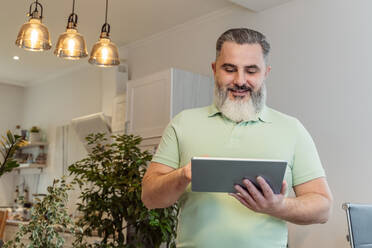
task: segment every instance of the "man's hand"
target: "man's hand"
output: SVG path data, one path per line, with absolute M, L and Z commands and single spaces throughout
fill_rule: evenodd
M 234 197 L 238 200 L 245 206 L 250 209 L 256 212 L 267 214 L 277 217 L 281 216 L 281 212 L 285 211 L 285 195 L 287 188 L 287 184 L 284 180 L 280 194 L 275 194 L 265 180 L 261 177 L 257 177 L 257 181 L 260 186 L 262 190 L 262 193 L 256 188 L 254 184 L 247 179 L 244 179 L 243 182 L 247 190 L 243 189 L 240 185 L 236 185 L 235 188 L 238 192 L 233 194 L 229 194 Z
M 144 204 L 148 209 L 161 208 L 169 207 L 174 204 L 185 191 L 186 187 L 188 186 L 191 181 L 191 162 L 179 169 L 175 169 L 166 165 L 154 162 L 152 162 L 146 172 L 142 181 L 142 195 L 141 197 Z
M 295 186 L 294 189 L 296 197 L 292 198 L 285 197 L 285 193 L 287 189 L 287 183 L 284 181 L 282 185 L 282 189 L 280 194 L 274 194 L 269 186 L 262 177 L 258 177 L 257 181 L 262 189 L 262 193 L 248 180 L 242 181 L 248 190 L 244 190 L 240 185 L 235 186 L 237 193 L 231 195 L 241 202 L 246 207 L 256 212 L 268 214 L 274 217 L 297 224 L 304 225 L 308 224 L 323 223 L 327 222 L 331 213 L 331 208 L 333 199 L 327 183 L 324 177 L 317 178 Z
M 182 171 L 185 178 L 188 182 L 191 182 L 192 177 L 191 168 L 191 162 L 189 162 L 186 166 L 182 167 Z

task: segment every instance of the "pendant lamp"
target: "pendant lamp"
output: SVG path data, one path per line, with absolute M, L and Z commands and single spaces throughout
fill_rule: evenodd
M 54 53 L 57 56 L 66 59 L 75 60 L 89 56 L 88 55 L 85 39 L 81 34 L 77 32 L 77 28 L 78 16 L 74 13 L 75 7 L 75 0 L 73 0 L 72 12 L 69 17 L 66 32 L 62 33 L 59 37 Z
M 27 15 L 31 17 L 27 23 L 23 24 L 18 34 L 16 42 L 15 42 L 17 46 L 25 49 L 31 51 L 41 51 L 48 50 L 52 47 L 50 37 L 48 30 L 46 26 L 42 24 L 43 12 L 43 8 L 41 4 L 37 0 L 31 4 Z M 32 11 L 33 4 L 35 9 Z M 38 11 L 40 7 L 40 12 Z
M 89 59 L 89 63 L 102 67 L 107 67 L 116 66 L 120 64 L 118 50 L 115 44 L 111 42 L 109 34 L 110 34 L 110 26 L 107 22 L 108 0 L 106 0 L 106 9 L 105 22 L 102 27 L 99 41 L 95 43 L 92 49 L 91 54 Z

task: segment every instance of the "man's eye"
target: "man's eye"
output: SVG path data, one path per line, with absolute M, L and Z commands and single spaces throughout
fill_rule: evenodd
M 255 69 L 249 69 L 245 71 L 249 74 L 253 74 L 257 72 L 259 70 Z
M 228 72 L 233 72 L 236 70 L 233 68 L 225 67 L 225 71 Z

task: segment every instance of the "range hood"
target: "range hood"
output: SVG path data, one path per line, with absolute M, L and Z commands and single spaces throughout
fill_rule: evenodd
M 88 141 L 87 143 L 86 138 L 89 134 L 96 133 L 106 133 L 107 143 L 111 143 L 111 118 L 104 115 L 103 112 L 98 112 L 100 113 L 97 113 L 73 119 L 71 124 L 73 128 L 78 136 L 80 141 L 81 141 L 88 152 L 92 152 L 91 151 L 88 146 Z

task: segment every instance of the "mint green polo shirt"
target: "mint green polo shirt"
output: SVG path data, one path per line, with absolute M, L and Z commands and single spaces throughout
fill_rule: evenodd
M 178 169 L 190 162 L 191 158 L 195 156 L 200 156 L 242 158 L 250 158 L 284 160 L 288 162 L 285 178 L 289 187 L 301 184 L 313 179 L 325 176 L 314 142 L 309 134 L 300 122 L 296 119 L 265 106 L 255 119 L 251 121 L 236 123 L 223 116 L 214 105 L 206 107 L 186 110 L 177 115 L 166 128 L 153 161 Z M 180 210 L 177 239 L 177 247 L 188 248 L 284 248 L 287 244 L 287 227 L 286 222 L 268 215 L 254 212 L 244 206 L 234 198 L 224 193 L 208 193 L 192 192 L 190 184 L 179 200 Z

